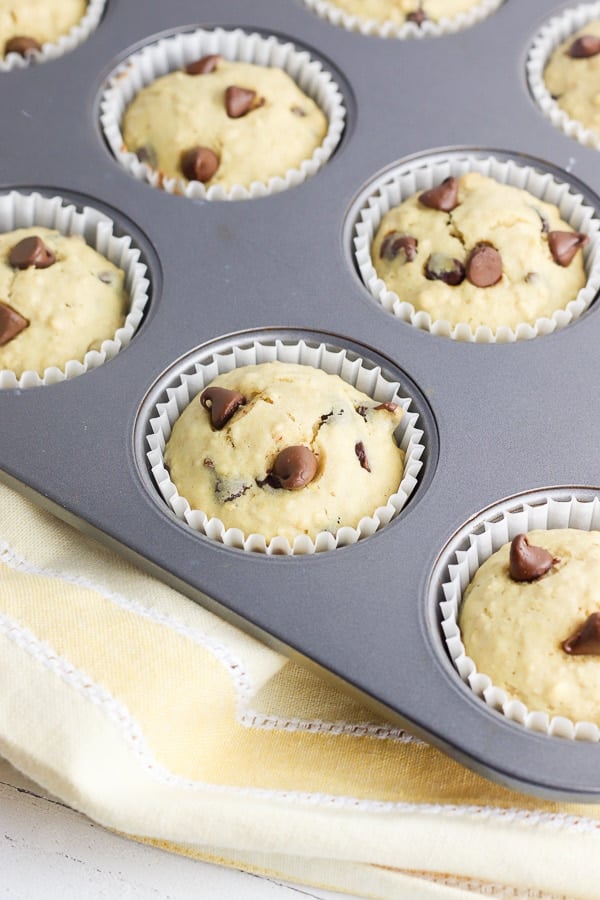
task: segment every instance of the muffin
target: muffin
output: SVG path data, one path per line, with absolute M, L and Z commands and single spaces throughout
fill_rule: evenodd
M 85 14 L 88 5 L 86 0 L 30 0 L 0 0 L 0 49 L 4 55 L 15 53 L 24 56 L 34 51 L 39 51 L 45 43 L 55 43 L 79 23 Z
M 471 27 L 480 22 L 497 10 L 504 0 L 304 0 L 305 4 L 317 15 L 337 26 L 366 35 L 375 35 L 379 37 L 405 39 L 443 36 Z
M 445 19 L 452 19 L 480 6 L 482 0 L 328 0 L 331 5 L 344 11 L 351 16 L 356 16 L 364 20 L 371 20 L 377 22 L 390 22 L 396 25 L 402 25 L 410 21 L 420 26 L 424 21 L 438 22 Z
M 184 68 L 158 78 L 140 90 L 126 110 L 123 121 L 123 137 L 126 148 L 135 153 L 140 160 L 167 177 L 201 182 L 208 187 L 219 185 L 228 190 L 237 185 L 248 187 L 254 182 L 266 182 L 275 177 L 282 177 L 308 159 L 321 144 L 327 131 L 327 119 L 315 102 L 303 92 L 283 69 L 224 59 L 220 54 L 210 54 L 187 64 Z
M 466 655 L 474 662 L 478 671 L 488 677 L 495 688 L 504 692 L 508 701 L 517 700 L 530 710 L 600 726 L 600 604 L 597 588 L 600 577 L 600 532 L 579 530 L 575 528 L 559 528 L 551 530 L 538 529 L 516 535 L 481 564 L 464 593 L 459 619 L 460 632 Z
M 552 53 L 543 73 L 543 80 L 546 88 L 558 106 L 562 110 L 572 119 L 594 132 L 600 140 L 600 18 L 589 22 L 560 43 Z
M 166 446 L 164 460 L 172 482 L 190 506 L 246 534 L 259 533 L 268 541 L 279 535 L 292 544 L 297 536 L 307 535 L 313 539 L 321 532 L 336 532 L 345 526 L 356 527 L 363 517 L 373 515 L 398 490 L 404 474 L 405 454 L 393 438 L 404 412 L 397 403 L 377 401 L 337 376 L 309 365 L 275 361 L 239 367 L 219 375 L 190 402 L 176 420 Z
M 476 171 L 471 171 L 458 177 L 450 176 L 426 190 L 415 193 L 383 215 L 371 246 L 372 266 L 386 288 L 417 311 L 426 312 L 432 321 L 443 320 L 454 326 L 465 322 L 473 332 L 482 326 L 496 332 L 499 328 L 515 329 L 522 323 L 533 323 L 566 307 L 586 284 L 587 278 L 581 249 L 590 241 L 587 235 L 576 231 L 563 219 L 556 205 L 541 200 L 522 188 L 495 180 Z
M 227 201 L 261 197 L 297 186 L 316 173 L 326 163 L 337 146 L 344 130 L 345 108 L 341 91 L 321 62 L 289 42 L 283 43 L 273 36 L 216 28 L 172 34 L 145 46 L 117 66 L 108 77 L 100 101 L 100 123 L 106 140 L 117 161 L 135 178 L 170 193 L 178 193 L 192 199 Z
M 128 300 L 124 272 L 76 234 L 66 235 L 46 227 L 33 226 L 0 233 L 0 370 L 10 370 L 18 378 L 25 372 L 35 372 L 42 376 L 47 367 L 63 367 L 71 360 L 82 360 L 89 350 L 98 349 L 104 340 L 111 339 L 124 322 Z

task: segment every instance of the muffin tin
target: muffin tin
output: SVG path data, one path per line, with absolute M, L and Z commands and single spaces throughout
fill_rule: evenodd
M 553 493 L 592 498 L 599 492 L 596 459 L 600 433 L 593 378 L 600 328 L 600 310 L 594 302 L 577 320 L 549 335 L 508 343 L 462 342 L 428 333 L 393 316 L 373 300 L 355 270 L 351 238 L 361 196 L 402 161 L 469 153 L 515 160 L 566 181 L 595 210 L 600 209 L 597 153 L 556 129 L 537 108 L 527 89 L 526 60 L 529 46 L 545 20 L 568 6 L 542 0 L 509 0 L 477 26 L 443 37 L 402 40 L 365 36 L 325 22 L 298 0 L 208 0 L 167 5 L 156 0 L 108 0 L 102 22 L 84 43 L 58 59 L 2 73 L 1 109 L 6 127 L 0 161 L 3 190 L 35 191 L 104 212 L 140 251 L 151 284 L 148 309 L 129 346 L 104 365 L 58 384 L 0 390 L 0 478 L 78 527 L 99 538 L 185 594 L 353 692 L 377 710 L 484 775 L 506 785 L 545 797 L 597 802 L 600 796 L 600 744 L 533 732 L 488 707 L 461 680 L 447 655 L 440 627 L 441 585 L 456 548 L 464 545 L 470 528 L 498 511 Z M 179 522 L 158 492 L 146 457 L 148 425 L 171 377 L 211 355 L 257 341 L 338 347 L 397 382 L 419 417 L 425 451 L 417 485 L 405 507 L 384 527 L 353 545 L 305 555 L 251 553 L 216 542 Z M 330 161 L 300 186 L 264 197 L 237 201 L 201 201 L 167 193 L 131 177 L 110 154 L 99 123 L 101 93 L 110 72 L 133 51 L 160 37 L 198 27 L 240 28 L 292 41 L 322 62 L 340 88 L 346 110 L 346 129 Z

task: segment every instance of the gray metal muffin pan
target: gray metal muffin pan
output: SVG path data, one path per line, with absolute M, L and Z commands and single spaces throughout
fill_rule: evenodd
M 148 313 L 129 347 L 100 368 L 60 385 L 0 392 L 0 477 L 68 521 L 106 542 L 163 580 L 280 650 L 315 667 L 382 713 L 484 775 L 503 784 L 545 797 L 597 802 L 600 797 L 600 745 L 533 734 L 488 708 L 463 684 L 449 662 L 438 630 L 438 563 L 450 538 L 487 507 L 522 493 L 575 484 L 592 493 L 599 481 L 600 407 L 595 388 L 600 311 L 596 303 L 579 320 L 553 335 L 511 344 L 463 344 L 422 332 L 396 319 L 373 302 L 353 268 L 347 236 L 349 210 L 366 183 L 402 158 L 452 148 L 503 152 L 571 180 L 593 206 L 600 208 L 599 155 L 556 130 L 538 111 L 528 93 L 524 64 L 530 41 L 544 20 L 567 6 L 543 0 L 507 0 L 498 12 L 476 27 L 443 38 L 401 41 L 352 34 L 320 20 L 297 0 L 179 0 L 175 5 L 149 0 L 109 0 L 103 21 L 87 42 L 59 60 L 1 75 L 0 107 L 4 124 L 0 155 L 1 188 L 35 189 L 106 210 L 120 229 L 133 235 L 148 265 L 153 287 Z M 225 348 L 255 335 L 263 339 L 302 337 L 350 349 L 392 374 L 420 414 L 428 450 L 418 487 L 400 515 L 375 535 L 355 545 L 307 557 L 263 556 L 226 548 L 181 525 L 161 501 L 147 470 L 139 429 L 159 376 L 200 347 Z M 237 27 L 280 35 L 306 47 L 331 71 L 345 96 L 347 129 L 335 155 L 316 176 L 294 189 L 262 199 L 234 202 L 199 202 L 167 194 L 131 178 L 110 156 L 98 125 L 98 97 L 108 72 L 133 50 L 157 36 L 197 26 Z

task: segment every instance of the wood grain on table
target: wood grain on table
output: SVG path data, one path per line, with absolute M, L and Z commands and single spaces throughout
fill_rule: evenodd
M 293 900 L 303 898 L 318 900 L 340 900 L 348 896 L 300 885 L 295 885 L 174 855 L 118 836 L 52 798 L 0 758 L 0 896 L 22 900 L 34 900 L 39 897 L 47 900 L 109 900 L 132 897 L 138 900 L 216 900 L 238 898 L 245 900 Z

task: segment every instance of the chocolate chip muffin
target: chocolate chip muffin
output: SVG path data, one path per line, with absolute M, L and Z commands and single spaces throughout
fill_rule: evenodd
M 84 16 L 87 6 L 87 0 L 34 0 L 0 0 L 0 48 L 4 54 L 15 53 L 26 55 L 32 51 L 40 50 L 43 44 L 56 42 L 60 37 L 68 33 Z
M 11 370 L 19 377 L 26 371 L 35 371 L 41 376 L 46 368 L 52 366 L 63 368 L 69 360 L 82 360 L 89 350 L 98 349 L 103 341 L 112 337 L 123 322 L 126 311 L 127 295 L 124 285 L 124 273 L 90 246 L 78 235 L 67 236 L 48 228 L 31 227 L 0 234 L 0 370 Z
M 241 367 L 220 375 L 187 405 L 174 425 L 163 456 L 172 481 L 190 506 L 222 521 L 226 528 L 238 528 L 245 534 L 263 534 L 268 541 L 280 534 L 292 543 L 299 534 L 314 537 L 321 531 L 337 532 L 344 524 L 355 528 L 362 517 L 370 516 L 396 492 L 404 473 L 404 454 L 393 438 L 404 411 L 397 404 L 377 402 L 338 377 L 311 366 L 292 363 L 273 362 Z
M 593 722 L 600 727 L 600 601 L 597 589 L 600 577 L 600 532 L 571 529 L 535 530 L 519 536 L 502 547 L 482 564 L 465 591 L 458 624 L 466 654 L 474 661 L 478 671 L 484 674 L 511 699 L 519 700 L 531 711 L 540 711 L 578 721 Z
M 600 83 L 600 19 L 590 22 L 559 45 L 552 54 L 543 74 L 544 83 L 560 108 L 571 118 L 600 135 L 600 106 L 598 102 L 598 94 Z
M 139 92 L 125 111 L 122 127 L 125 146 L 143 161 L 166 177 L 201 182 L 208 186 L 219 185 L 228 190 L 237 185 L 248 187 L 254 182 L 266 183 L 275 176 L 283 177 L 291 169 L 298 168 L 321 144 L 327 131 L 327 119 L 313 100 L 304 94 L 289 75 L 281 69 L 228 60 L 218 55 L 208 55 L 189 64 L 183 69 L 158 78 Z
M 438 22 L 444 19 L 452 19 L 481 5 L 481 0 L 328 0 L 332 5 L 341 9 L 350 15 L 366 20 L 381 22 L 390 22 L 397 25 L 413 22 L 419 25 L 426 21 Z
M 473 331 L 484 325 L 495 331 L 503 326 L 514 329 L 521 323 L 533 323 L 567 306 L 587 283 L 582 250 L 589 240 L 586 235 L 574 231 L 561 217 L 556 207 L 519 188 L 499 182 L 474 171 L 457 178 L 451 176 L 428 190 L 417 193 L 383 216 L 371 247 L 372 264 L 387 288 L 416 309 L 426 311 L 433 320 L 445 320 L 453 326 L 465 322 Z

